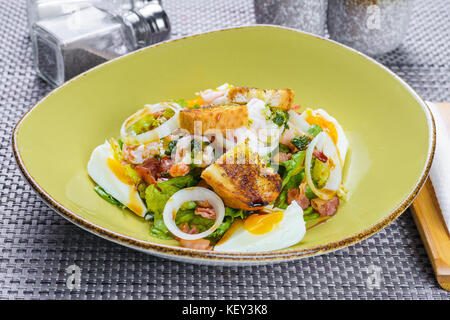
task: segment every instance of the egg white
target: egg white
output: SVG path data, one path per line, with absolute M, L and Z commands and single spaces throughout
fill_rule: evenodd
M 306 232 L 305 223 L 303 217 L 303 210 L 294 200 L 284 211 L 282 220 L 267 233 L 259 235 L 251 233 L 244 229 L 243 225 L 239 226 L 228 239 L 218 245 L 215 246 L 214 251 L 227 252 L 259 252 L 276 250 L 289 247 L 297 243 L 302 240 Z M 271 210 L 283 211 L 282 209 L 275 208 Z
M 111 145 L 107 141 L 105 143 L 97 147 L 92 153 L 87 166 L 88 173 L 92 179 L 108 193 L 117 200 L 128 207 L 130 206 L 130 195 L 137 200 L 134 204 L 138 206 L 139 209 L 137 213 L 131 209 L 133 212 L 140 216 L 144 216 L 147 211 L 147 209 L 134 186 L 126 184 L 118 179 L 113 171 L 109 168 L 107 160 L 114 157 Z
M 325 110 L 321 109 L 314 110 L 308 109 L 302 113 L 302 116 L 306 121 L 307 117 L 307 111 L 310 110 L 314 116 L 318 116 L 331 123 L 335 126 L 337 133 L 337 139 L 336 146 L 339 152 L 339 156 L 342 164 L 345 162 L 345 158 L 348 150 L 349 144 L 348 140 L 341 126 L 334 117 L 330 116 Z

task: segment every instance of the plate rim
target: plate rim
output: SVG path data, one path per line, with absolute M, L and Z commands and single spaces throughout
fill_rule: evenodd
M 82 73 L 66 82 L 62 85 L 52 90 L 25 112 L 13 129 L 12 138 L 13 154 L 22 175 L 28 183 L 51 209 L 67 220 L 81 228 L 102 238 L 133 249 L 160 257 L 193 263 L 199 263 L 227 265 L 246 265 L 290 261 L 331 252 L 354 244 L 368 238 L 386 227 L 401 215 L 412 203 L 426 181 L 433 161 L 436 145 L 436 131 L 434 118 L 427 104 L 413 88 L 391 70 L 374 59 L 348 46 L 317 35 L 282 26 L 259 24 L 236 27 L 223 28 L 165 41 L 134 51 L 103 63 Z M 74 212 L 66 208 L 44 190 L 27 170 L 19 151 L 18 140 L 20 129 L 24 121 L 31 113 L 36 108 L 49 97 L 61 89 L 69 85 L 75 80 L 94 70 L 124 57 L 133 55 L 152 48 L 183 40 L 214 33 L 243 29 L 252 29 L 255 28 L 269 28 L 280 29 L 307 35 L 330 42 L 347 49 L 359 55 L 385 70 L 392 76 L 412 95 L 422 108 L 426 116 L 429 133 L 429 147 L 426 164 L 420 177 L 411 191 L 392 212 L 379 221 L 367 228 L 343 239 L 306 249 L 292 249 L 280 251 L 245 253 L 232 253 L 197 250 L 155 243 L 137 239 L 104 228 L 79 216 Z

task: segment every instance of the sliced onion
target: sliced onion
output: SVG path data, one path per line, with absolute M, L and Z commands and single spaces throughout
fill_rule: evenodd
M 225 213 L 225 208 L 222 199 L 214 192 L 208 189 L 200 187 L 194 187 L 181 190 L 172 195 L 166 204 L 163 213 L 163 220 L 169 231 L 176 237 L 186 240 L 195 240 L 205 238 L 217 229 L 223 221 Z M 216 219 L 214 225 L 209 229 L 201 233 L 195 234 L 189 234 L 182 231 L 178 228 L 175 222 L 176 213 L 182 205 L 189 201 L 208 201 L 211 206 L 213 207 L 216 214 Z
M 292 110 L 289 110 L 288 112 L 289 116 L 289 120 L 298 131 L 299 129 L 301 133 L 306 133 L 310 126 L 306 120 L 300 115 L 296 112 Z
M 144 144 L 150 142 L 156 141 L 167 136 L 180 127 L 179 114 L 181 107 L 175 103 L 159 103 L 161 104 L 148 105 L 131 116 L 123 122 L 120 133 L 123 142 L 127 144 L 134 145 Z M 160 111 L 164 110 L 168 108 L 172 109 L 175 113 L 172 117 L 154 129 L 141 134 L 137 135 L 129 131 L 129 128 L 140 119 L 145 116 Z
M 305 170 L 307 183 L 313 192 L 320 198 L 326 200 L 331 200 L 340 187 L 342 178 L 342 169 L 338 151 L 331 137 L 325 132 L 321 132 L 313 139 L 306 150 L 305 161 Z M 316 147 L 324 153 L 332 161 L 335 167 L 330 170 L 330 174 L 326 184 L 322 189 L 318 189 L 313 182 L 311 175 L 311 169 L 313 153 Z

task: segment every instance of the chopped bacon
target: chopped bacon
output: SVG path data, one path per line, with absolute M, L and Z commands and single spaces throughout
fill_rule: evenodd
M 289 190 L 287 195 L 288 197 L 287 201 L 289 205 L 292 201 L 296 201 L 299 206 L 304 210 L 308 208 L 310 204 L 310 200 L 306 197 L 305 193 L 306 187 L 306 182 L 305 182 L 301 184 L 299 188 L 296 188 Z
M 290 153 L 279 152 L 273 157 L 273 161 L 276 163 L 284 162 L 290 160 L 292 156 L 292 154 Z
M 195 209 L 195 214 L 199 215 L 206 219 L 215 219 L 216 217 L 216 213 L 214 209 L 213 208 L 201 207 L 200 206 Z
M 328 158 L 323 152 L 316 149 L 315 151 L 314 149 L 313 156 L 322 162 L 324 162 L 324 163 L 328 161 Z
M 311 204 L 314 210 L 316 210 L 322 216 L 331 216 L 335 214 L 338 208 L 339 204 L 339 198 L 336 196 L 330 200 L 325 200 L 317 198 L 312 200 L 311 199 Z
M 190 168 L 187 164 L 181 163 L 177 163 L 170 168 L 169 173 L 172 177 L 175 177 L 184 176 L 189 173 L 190 169 Z
M 152 184 L 156 184 L 157 182 L 149 169 L 141 166 L 136 166 L 135 169 L 143 180 L 149 185 Z
M 178 238 L 179 241 L 181 246 L 184 247 L 192 249 L 203 250 L 211 250 L 214 248 L 210 245 L 210 241 L 206 239 L 188 240 L 180 239 Z M 196 226 L 188 227 L 190 226 L 186 223 L 180 227 L 180 230 L 186 233 L 193 234 L 199 233 L 198 232 L 198 230 Z
M 151 158 L 147 160 L 143 165 L 139 165 L 134 168 L 147 184 L 154 184 L 158 182 L 169 172 L 173 165 L 173 160 L 167 156 L 161 159 L 157 158 Z

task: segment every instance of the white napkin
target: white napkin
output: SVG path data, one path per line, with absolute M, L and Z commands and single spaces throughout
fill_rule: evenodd
M 437 106 L 430 102 L 427 103 L 432 111 L 435 120 L 436 128 L 436 149 L 433 163 L 430 172 L 431 181 L 435 190 L 436 196 L 449 232 L 450 232 L 450 135 L 443 118 Z

